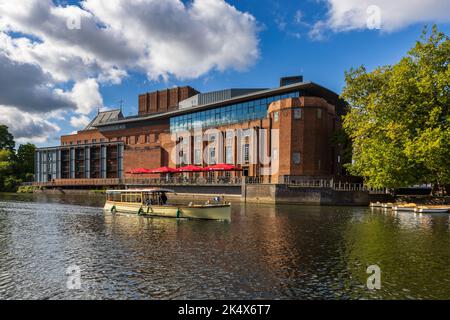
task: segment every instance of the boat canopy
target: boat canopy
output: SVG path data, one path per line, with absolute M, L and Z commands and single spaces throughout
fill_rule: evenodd
M 166 189 L 155 188 L 151 189 L 137 189 L 117 190 L 107 190 L 106 193 L 109 194 L 114 194 L 133 193 L 175 193 L 175 191 L 174 190 Z

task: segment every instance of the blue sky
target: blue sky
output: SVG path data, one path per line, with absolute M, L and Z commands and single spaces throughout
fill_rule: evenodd
M 441 31 L 450 34 L 450 17 L 442 11 L 450 9 L 449 0 L 424 0 L 425 6 L 408 4 L 406 0 L 396 2 L 384 0 L 313 0 L 293 1 L 253 0 L 227 1 L 226 6 L 211 7 L 222 0 L 197 0 L 198 11 L 225 17 L 231 21 L 217 27 L 211 19 L 196 26 L 189 39 L 194 42 L 190 48 L 183 38 L 174 40 L 176 45 L 187 49 L 192 58 L 180 61 L 175 68 L 163 63 L 164 55 L 151 58 L 151 67 L 145 66 L 148 56 L 140 56 L 139 48 L 131 48 L 124 33 L 132 31 L 138 38 L 141 32 L 151 38 L 155 32 L 158 43 L 168 41 L 169 53 L 174 33 L 170 33 L 163 19 L 152 21 L 153 25 L 147 29 L 148 20 L 139 16 L 130 20 L 124 15 L 124 25 L 114 26 L 120 12 L 106 12 L 104 8 L 105 0 L 87 0 L 88 4 L 82 7 L 78 1 L 40 1 L 40 9 L 20 8 L 30 13 L 26 18 L 18 17 L 15 7 L 5 4 L 7 0 L 0 0 L 0 30 L 6 42 L 0 41 L 0 53 L 6 54 L 9 70 L 25 63 L 36 69 L 36 92 L 41 93 L 43 77 L 52 84 L 44 103 L 56 103 L 53 110 L 35 110 L 19 97 L 9 97 L 4 101 L 0 100 L 0 121 L 8 124 L 20 142 L 31 140 L 41 146 L 56 144 L 59 136 L 81 129 L 84 123 L 95 115 L 99 105 L 103 108 L 116 108 L 122 99 L 125 116 L 137 113 L 138 94 L 174 86 L 189 85 L 203 92 L 234 87 L 277 87 L 280 76 L 303 75 L 306 81 L 313 81 L 340 93 L 344 85 L 344 71 L 363 64 L 369 69 L 397 62 L 420 37 L 424 25 L 436 23 Z M 53 30 L 43 28 L 38 13 L 51 8 L 65 8 L 50 18 L 48 24 L 58 26 L 58 19 L 74 11 L 72 5 L 79 6 L 98 20 L 111 21 L 111 34 L 87 35 L 86 27 L 70 41 L 57 41 Z M 365 24 L 367 13 L 361 2 L 378 4 L 381 9 L 381 30 L 369 30 Z M 180 24 L 179 29 L 181 33 L 190 27 L 191 13 L 180 9 L 176 20 L 188 16 L 186 24 Z M 66 70 L 59 60 L 61 52 L 71 52 L 63 61 L 73 58 L 76 64 Z M 45 45 L 40 51 L 37 47 L 19 42 L 12 45 L 3 45 L 18 39 Z M 112 71 L 122 70 L 127 75 L 111 76 L 115 81 L 103 80 L 105 75 L 110 76 Z M 144 59 L 137 64 L 122 58 L 128 54 L 136 54 L 136 59 Z M 209 36 L 212 41 L 202 40 L 204 33 L 214 29 Z M 226 34 L 219 29 L 225 25 L 234 30 Z M 358 13 L 351 16 L 340 14 L 344 10 Z M 188 68 L 192 66 L 203 69 L 198 74 Z M 86 57 L 96 62 L 83 66 Z M 225 49 L 214 51 L 223 41 Z M 139 26 L 126 26 L 142 19 Z M 182 1 L 187 6 L 192 6 L 192 1 Z M 396 10 L 402 1 L 404 10 Z M 182 55 L 184 51 L 180 49 L 175 57 Z M 176 0 L 170 0 L 173 6 L 177 7 Z M 22 118 L 17 114 L 21 112 L 27 116 Z M 169 10 L 161 7 L 151 10 Z M 211 44 L 217 37 L 218 43 Z M 73 37 L 72 33 L 63 37 Z M 65 103 L 68 107 L 58 107 Z M 200 46 L 205 52 L 199 51 Z
M 280 1 L 264 0 L 227 1 L 239 10 L 251 13 L 262 26 L 259 34 L 260 40 L 260 59 L 246 71 L 239 71 L 229 70 L 224 72 L 212 71 L 200 78 L 183 81 L 172 79 L 167 82 L 149 82 L 144 75 L 137 74 L 124 81 L 122 86 L 108 86 L 101 89 L 106 105 L 114 106 L 123 98 L 126 114 L 135 114 L 137 110 L 137 95 L 143 92 L 156 90 L 177 85 L 190 85 L 202 92 L 234 87 L 276 87 L 281 76 L 302 74 L 306 80 L 315 82 L 340 93 L 345 84 L 344 79 L 344 72 L 352 67 L 364 65 L 369 69 L 382 65 L 395 63 L 403 57 L 419 38 L 426 23 L 417 23 L 394 32 L 385 32 L 378 30 L 357 30 L 333 34 L 324 39 L 319 41 L 309 38 L 306 30 L 303 26 L 295 24 L 295 16 L 298 9 L 305 14 L 304 20 L 312 21 L 325 15 L 325 4 L 318 1 L 296 1 L 284 0 Z M 450 24 L 438 23 L 440 30 L 450 34 Z M 279 20 L 281 16 L 287 25 L 285 30 L 280 29 Z M 300 33 L 300 39 L 292 33 Z

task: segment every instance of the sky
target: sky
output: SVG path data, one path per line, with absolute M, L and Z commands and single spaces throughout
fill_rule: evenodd
M 365 65 L 369 70 L 399 61 L 418 40 L 425 25 L 437 24 L 440 30 L 450 36 L 450 0 L 247 0 L 194 0 L 188 1 L 162 0 L 0 0 L 0 124 L 6 124 L 19 143 L 31 142 L 41 146 L 59 145 L 59 136 L 79 131 L 101 110 L 118 108 L 122 103 L 125 116 L 137 114 L 139 94 L 171 87 L 189 85 L 202 92 L 240 87 L 270 88 L 278 86 L 280 76 L 303 75 L 306 81 L 313 81 L 340 94 L 345 84 L 344 73 L 351 68 Z

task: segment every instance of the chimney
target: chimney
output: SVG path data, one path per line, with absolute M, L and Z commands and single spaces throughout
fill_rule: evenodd
M 281 87 L 294 84 L 303 82 L 303 76 L 291 76 L 287 77 L 282 77 L 280 80 L 280 87 Z

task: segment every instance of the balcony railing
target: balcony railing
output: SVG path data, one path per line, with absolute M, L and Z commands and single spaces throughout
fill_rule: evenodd
M 211 186 L 215 185 L 228 186 L 241 186 L 243 177 L 199 177 L 195 178 L 179 177 L 168 177 L 166 178 L 129 178 L 119 179 L 115 178 L 105 179 L 98 178 L 86 179 L 57 179 L 50 182 L 42 183 L 33 183 L 34 186 L 49 187 L 75 187 L 79 186 L 92 187 L 134 186 L 139 187 L 164 186 Z M 388 189 L 378 189 L 370 188 L 361 183 L 337 182 L 332 179 L 300 179 L 294 180 L 286 176 L 285 183 L 288 187 L 301 188 L 326 188 L 338 191 L 366 191 L 375 194 L 388 194 Z M 271 183 L 268 177 L 245 177 L 247 184 L 269 184 Z
M 242 179 L 238 177 L 199 177 L 195 178 L 175 177 L 165 178 L 133 179 L 131 178 L 123 179 L 126 185 L 172 185 L 176 186 L 181 185 L 241 185 Z
M 362 183 L 355 183 L 338 181 L 334 181 L 334 179 L 292 179 L 289 177 L 285 177 L 285 184 L 289 186 L 303 188 L 330 188 L 337 191 L 367 191 L 373 194 L 386 194 L 390 192 L 385 188 L 371 188 Z
M 196 178 L 171 177 L 169 178 L 150 178 L 146 179 L 138 178 L 112 179 L 57 179 L 50 182 L 40 183 L 36 182 L 32 184 L 36 186 L 49 187 L 80 186 L 143 186 L 175 186 L 206 185 L 241 185 L 242 181 L 241 178 L 235 177 Z

